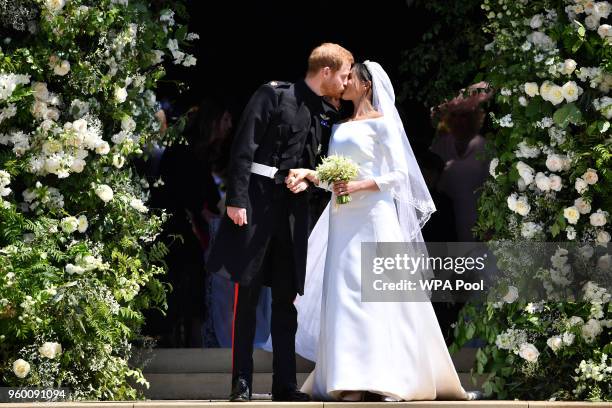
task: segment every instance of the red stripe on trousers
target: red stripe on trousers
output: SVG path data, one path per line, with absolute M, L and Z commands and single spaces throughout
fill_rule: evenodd
M 232 372 L 234 372 L 234 345 L 235 329 L 236 317 L 238 300 L 239 284 L 235 282 L 234 303 L 233 313 L 232 332 Z

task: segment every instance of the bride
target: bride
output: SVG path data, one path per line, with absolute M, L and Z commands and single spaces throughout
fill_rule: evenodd
M 388 76 L 378 63 L 367 61 L 354 64 L 342 99 L 353 101 L 354 111 L 350 119 L 334 126 L 328 154 L 348 156 L 360 166 L 357 180 L 326 185 L 318 180 L 314 171 L 307 169 L 293 169 L 286 179 L 287 187 L 298 192 L 305 179 L 318 186 L 333 191 L 334 195 L 310 236 L 305 294 L 295 301 L 298 312 L 298 330 L 296 338 L 296 352 L 316 362 L 315 368 L 301 389 L 315 399 L 355 401 L 373 399 L 389 401 L 446 399 L 465 400 L 481 398 L 478 392 L 467 392 L 463 389 L 445 343 L 430 301 L 361 302 L 361 242 L 422 242 L 421 228 L 436 209 L 417 164 L 395 105 L 394 91 Z M 352 199 L 348 204 L 335 205 L 335 196 L 350 194 Z

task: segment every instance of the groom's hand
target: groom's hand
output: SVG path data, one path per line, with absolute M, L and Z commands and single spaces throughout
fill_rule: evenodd
M 242 226 L 248 223 L 247 220 L 247 216 L 246 209 L 244 208 L 227 206 L 227 213 L 229 218 L 237 225 Z
M 311 179 L 313 171 L 309 169 L 305 169 L 299 168 L 301 169 L 290 169 L 288 174 L 285 180 L 287 187 L 291 190 L 301 183 L 307 180 L 312 181 Z

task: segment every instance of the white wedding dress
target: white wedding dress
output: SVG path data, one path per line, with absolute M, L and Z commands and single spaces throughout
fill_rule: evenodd
M 385 395 L 397 400 L 466 400 L 466 393 L 461 384 L 447 348 L 431 302 L 361 302 L 361 242 L 402 242 L 402 234 L 391 189 L 399 174 L 393 171 L 384 172 L 383 161 L 392 162 L 394 154 L 399 154 L 388 142 L 389 124 L 384 117 L 353 121 L 334 126 L 328 154 L 345 155 L 359 165 L 359 179 L 374 179 L 381 191 L 360 191 L 351 194 L 352 202 L 336 206 L 334 195 L 314 230 L 329 226 L 327 240 L 310 241 L 305 293 L 295 301 L 298 312 L 297 353 L 316 362 L 315 368 L 301 389 L 317 400 L 337 400 L 342 390 L 365 390 Z M 316 258 L 310 254 L 323 254 Z M 313 232 L 310 236 L 322 236 Z

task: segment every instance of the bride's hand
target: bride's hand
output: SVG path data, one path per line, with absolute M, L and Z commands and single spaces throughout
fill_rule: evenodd
M 357 191 L 365 190 L 372 191 L 379 191 L 377 184 L 373 180 L 365 179 L 367 180 L 362 180 L 343 182 L 333 182 L 333 190 L 336 195 L 339 196 L 345 195 L 353 193 Z
M 307 180 L 317 185 L 319 182 L 316 176 L 315 170 L 299 168 L 301 169 L 290 169 L 290 170 L 285 180 L 285 182 L 288 188 L 293 191 L 293 189 L 305 180 Z

